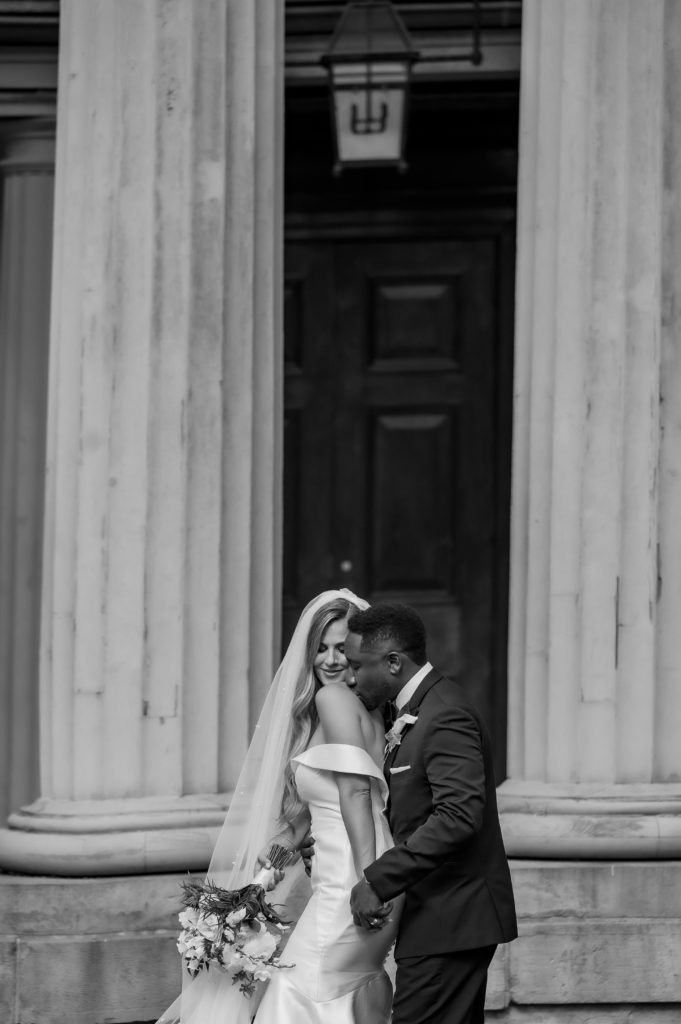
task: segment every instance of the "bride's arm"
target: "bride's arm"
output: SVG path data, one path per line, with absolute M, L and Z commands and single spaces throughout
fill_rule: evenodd
M 277 842 L 284 846 L 288 846 L 293 850 L 297 851 L 301 843 L 308 831 L 310 826 L 310 815 L 308 807 L 304 807 L 295 819 L 284 828 L 272 841 Z
M 310 827 L 310 816 L 308 807 L 304 807 L 293 821 L 287 824 L 276 834 L 269 839 L 259 858 L 264 864 L 263 855 L 267 853 L 273 844 L 281 845 L 293 851 L 297 852 Z
M 360 878 L 365 868 L 375 860 L 376 852 L 375 829 L 372 808 L 370 779 L 364 775 L 340 772 L 334 772 L 339 794 L 340 810 L 350 843 L 357 873 Z M 351 692 L 336 685 L 327 685 L 317 692 L 316 703 L 326 743 L 345 744 L 366 749 L 356 698 Z

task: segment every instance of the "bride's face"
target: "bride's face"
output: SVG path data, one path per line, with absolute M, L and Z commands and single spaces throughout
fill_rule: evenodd
M 313 663 L 315 676 L 322 685 L 339 684 L 347 685 L 349 676 L 344 644 L 347 633 L 347 619 L 333 621 L 325 630 Z

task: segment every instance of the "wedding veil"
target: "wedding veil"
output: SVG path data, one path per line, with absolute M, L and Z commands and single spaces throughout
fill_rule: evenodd
M 257 867 L 257 856 L 267 842 L 281 830 L 279 819 L 285 776 L 285 760 L 290 744 L 292 721 L 292 705 L 298 679 L 305 662 L 307 637 L 316 612 L 331 601 L 341 598 L 363 611 L 369 605 L 347 589 L 325 591 L 310 601 L 301 614 L 286 652 L 268 692 L 211 859 L 207 875 L 212 881 L 227 889 L 237 889 L 251 882 Z M 203 1024 L 210 1020 L 248 1021 L 255 1010 L 226 977 L 215 971 L 202 972 L 193 982 L 183 971 L 183 994 L 160 1018 L 159 1024 Z M 286 867 L 285 877 L 268 897 L 269 902 L 284 906 L 283 916 L 289 920 L 296 920 L 309 896 L 309 889 L 302 862 Z M 234 1005 L 227 1008 L 226 999 Z

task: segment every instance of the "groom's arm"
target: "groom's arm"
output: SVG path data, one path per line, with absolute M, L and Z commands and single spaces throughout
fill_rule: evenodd
M 423 746 L 424 765 L 432 796 L 432 811 L 423 824 L 412 833 L 407 840 L 387 851 L 365 870 L 364 874 L 382 900 L 388 900 L 405 891 L 448 860 L 455 860 L 458 850 L 481 829 L 485 804 L 485 774 L 480 730 L 473 716 L 463 708 L 447 708 L 440 711 L 432 721 Z

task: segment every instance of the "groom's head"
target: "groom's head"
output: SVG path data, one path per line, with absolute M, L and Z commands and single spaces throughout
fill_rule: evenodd
M 358 694 L 369 709 L 374 709 L 396 696 L 405 684 L 426 661 L 426 634 L 424 624 L 415 610 L 405 604 L 385 602 L 373 605 L 365 610 L 353 613 L 348 620 L 348 633 L 345 640 L 345 655 L 355 679 Z

